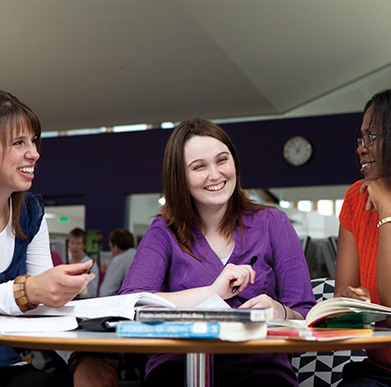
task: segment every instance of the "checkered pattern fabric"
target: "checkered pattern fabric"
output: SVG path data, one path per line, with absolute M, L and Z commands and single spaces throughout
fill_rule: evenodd
M 342 369 L 345 364 L 352 361 L 359 362 L 366 358 L 365 350 L 352 351 L 348 350 L 346 351 L 313 352 L 309 352 L 302 354 L 294 354 L 292 357 L 292 368 L 297 374 L 299 379 L 300 387 L 318 387 L 329 386 L 336 387 L 342 378 Z M 330 278 L 323 278 L 321 279 L 315 279 L 311 281 L 314 294 L 317 302 L 320 302 L 333 297 L 335 281 Z

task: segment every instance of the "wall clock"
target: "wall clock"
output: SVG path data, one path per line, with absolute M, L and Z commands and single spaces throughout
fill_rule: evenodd
M 312 154 L 312 146 L 308 140 L 301 136 L 296 136 L 289 139 L 285 144 L 283 150 L 283 154 L 288 163 L 295 166 L 299 166 L 305 164 L 310 158 Z

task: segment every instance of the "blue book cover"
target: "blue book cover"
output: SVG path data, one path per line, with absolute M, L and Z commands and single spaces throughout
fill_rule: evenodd
M 218 338 L 220 331 L 220 324 L 216 322 L 174 322 L 152 323 L 146 323 L 131 321 L 127 322 L 120 322 L 117 328 L 117 335 L 125 337 L 174 337 L 197 338 Z
M 255 323 L 199 321 L 193 322 L 171 322 L 147 323 L 136 321 L 121 321 L 117 326 L 117 335 L 121 337 L 142 338 L 192 338 L 217 339 L 231 341 L 243 341 L 253 339 L 261 339 L 266 337 L 267 331 L 267 323 Z

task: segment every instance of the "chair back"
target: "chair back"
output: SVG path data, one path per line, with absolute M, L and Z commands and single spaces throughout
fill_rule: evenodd
M 336 387 L 342 379 L 342 370 L 345 364 L 352 362 L 361 362 L 366 356 L 365 350 L 341 350 L 339 351 L 311 352 L 307 352 L 303 354 L 293 354 L 291 363 L 293 369 L 298 375 L 300 387 Z M 313 290 L 317 303 L 334 297 L 335 280 L 332 278 L 321 278 L 311 280 Z

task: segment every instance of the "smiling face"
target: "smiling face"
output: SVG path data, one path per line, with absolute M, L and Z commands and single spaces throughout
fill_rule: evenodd
M 381 145 L 377 143 L 382 140 L 377 137 L 373 142 L 372 146 L 366 147 L 362 145 L 358 146 L 357 151 L 360 158 L 361 172 L 366 179 L 372 180 L 381 177 Z M 377 129 L 374 122 L 371 123 L 371 114 L 372 108 L 369 108 L 364 115 L 361 127 L 361 135 L 363 136 L 369 134 L 378 134 Z
M 0 188 L 2 195 L 6 195 L 10 196 L 13 192 L 24 191 L 28 190 L 31 186 L 34 175 L 34 170 L 36 163 L 40 156 L 37 150 L 37 139 L 35 134 L 25 126 L 12 136 L 7 136 L 6 140 L 0 142 Z
M 236 174 L 234 162 L 231 154 L 227 146 L 215 138 L 207 136 L 193 136 L 185 143 L 184 150 L 185 167 L 189 191 L 200 214 L 205 209 L 219 210 L 225 208 L 234 191 L 236 182 Z

